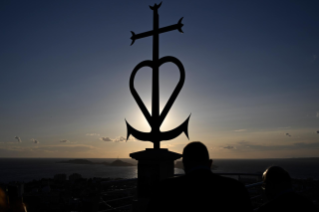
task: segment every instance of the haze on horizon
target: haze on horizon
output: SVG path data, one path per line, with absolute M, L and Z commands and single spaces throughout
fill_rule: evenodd
M 160 35 L 160 56 L 176 56 L 184 65 L 186 73 L 184 86 L 164 122 L 161 130 L 169 130 L 179 125 L 191 114 L 189 129 L 190 140 L 183 134 L 174 140 L 161 142 L 161 147 L 180 153 L 189 141 L 201 141 L 208 147 L 211 158 L 264 158 L 319 157 L 319 2 L 315 1 L 197 1 L 189 2 L 177 0 L 163 2 L 159 11 L 160 27 L 175 24 L 183 16 L 183 34 L 176 31 Z M 148 6 L 158 2 L 142 0 L 134 1 L 25 1 L 1 1 L 0 6 L 1 30 L 0 43 L 0 157 L 91 158 L 128 158 L 130 153 L 153 147 L 153 143 L 136 140 L 132 137 L 125 143 L 126 130 L 125 119 L 135 128 L 142 131 L 149 131 L 149 127 L 131 94 L 128 85 L 131 72 L 138 63 L 152 58 L 152 38 L 135 41 L 134 45 L 130 46 L 131 31 L 138 33 L 152 29 L 153 14 Z M 161 109 L 165 104 L 179 78 L 178 71 L 173 65 L 164 64 L 160 69 Z M 143 100 L 150 110 L 151 71 L 145 68 L 137 74 L 135 85 Z

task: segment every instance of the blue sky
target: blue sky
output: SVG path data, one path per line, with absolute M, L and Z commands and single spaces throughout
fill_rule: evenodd
M 183 135 L 173 140 L 162 142 L 161 146 L 177 152 L 182 152 L 183 147 L 190 141 L 199 140 L 207 145 L 212 158 L 259 158 L 319 156 L 319 16 L 319 2 L 313 1 L 164 1 L 159 9 L 160 27 L 175 24 L 183 16 L 183 34 L 175 31 L 160 35 L 160 56 L 176 56 L 184 65 L 186 73 L 184 86 L 163 124 L 162 130 L 169 130 L 179 125 L 191 114 L 189 129 L 190 140 Z M 152 147 L 151 142 L 142 142 L 132 138 L 127 142 L 123 142 L 126 132 L 125 118 L 134 127 L 142 131 L 149 131 L 148 124 L 130 93 L 128 83 L 131 72 L 138 63 L 152 58 L 152 38 L 138 40 L 130 47 L 131 30 L 137 33 L 152 30 L 153 13 L 148 6 L 160 2 L 147 1 L 1 1 L 0 6 L 0 26 L 2 30 L 0 44 L 0 157 L 128 157 L 129 153 Z M 165 63 L 160 70 L 161 108 L 165 104 L 179 78 L 177 67 Z M 136 88 L 150 110 L 151 102 L 151 72 L 145 68 L 136 75 Z

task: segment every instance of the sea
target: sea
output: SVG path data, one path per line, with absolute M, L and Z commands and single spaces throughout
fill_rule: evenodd
M 96 177 L 116 179 L 121 178 L 128 179 L 133 178 L 137 178 L 137 166 L 119 167 L 110 166 L 98 164 L 81 164 L 59 163 L 58 162 L 70 160 L 66 158 L 0 158 L 0 183 L 19 182 L 29 182 L 33 180 L 39 180 L 43 178 L 53 178 L 55 174 L 65 174 L 68 176 L 74 173 L 81 174 L 83 178 L 92 178 Z M 307 179 L 311 178 L 315 180 L 319 180 L 319 158 L 289 158 L 285 159 L 214 159 L 213 164 L 217 166 L 212 171 L 216 173 L 262 173 L 268 167 L 274 165 L 281 166 L 289 172 L 292 178 L 299 179 Z M 85 158 L 88 160 L 95 162 L 112 162 L 118 158 Z M 120 160 L 136 165 L 138 161 L 128 158 L 119 158 Z M 184 174 L 183 170 L 175 167 L 175 174 Z

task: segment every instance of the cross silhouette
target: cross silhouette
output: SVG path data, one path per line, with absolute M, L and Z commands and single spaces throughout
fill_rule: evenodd
M 184 68 L 181 62 L 176 58 L 169 56 L 159 59 L 159 34 L 175 30 L 177 30 L 183 33 L 182 28 L 183 24 L 181 23 L 183 18 L 180 19 L 177 24 L 159 28 L 159 19 L 158 10 L 162 3 L 149 7 L 153 10 L 153 30 L 137 34 L 131 31 L 132 35 L 131 38 L 132 42 L 131 45 L 134 45 L 135 40 L 151 36 L 153 36 L 153 61 L 144 61 L 138 64 L 134 69 L 131 75 L 130 82 L 130 89 L 132 94 L 143 113 L 145 117 L 149 123 L 152 129 L 150 133 L 146 133 L 142 132 L 136 130 L 127 123 L 128 132 L 127 135 L 127 139 L 131 134 L 138 139 L 146 141 L 152 141 L 154 144 L 154 149 L 159 149 L 160 145 L 159 144 L 161 140 L 169 140 L 174 138 L 180 134 L 180 133 L 185 132 L 186 136 L 188 137 L 187 127 L 189 118 L 180 126 L 170 131 L 166 132 L 161 132 L 160 127 L 167 114 L 178 95 L 183 85 L 185 78 L 185 73 Z M 159 110 L 159 66 L 168 62 L 175 64 L 179 68 L 180 74 L 180 79 L 172 94 L 160 115 Z M 148 111 L 136 91 L 134 87 L 134 79 L 136 74 L 138 70 L 145 66 L 147 66 L 152 68 L 152 115 Z

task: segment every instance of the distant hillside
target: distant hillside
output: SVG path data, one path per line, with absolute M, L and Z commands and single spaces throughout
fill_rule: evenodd
M 56 162 L 59 163 L 65 163 L 80 164 L 94 164 L 93 162 L 85 159 L 71 159 L 71 160 Z
M 69 159 L 71 160 L 56 162 L 59 163 L 64 163 L 79 164 L 93 164 L 91 165 L 95 164 L 108 165 L 110 164 L 107 162 L 99 162 L 95 163 L 86 159 Z
M 93 162 L 89 160 L 85 159 L 69 159 L 71 160 L 56 162 L 59 163 L 64 163 L 77 164 L 81 164 L 98 165 L 102 165 L 119 166 L 135 166 L 135 165 L 118 159 L 112 162 L 113 163 L 104 162 L 106 161 L 102 162 Z
M 110 166 L 136 166 L 130 163 L 125 162 L 118 159 L 116 160 L 111 163 L 110 162 Z

